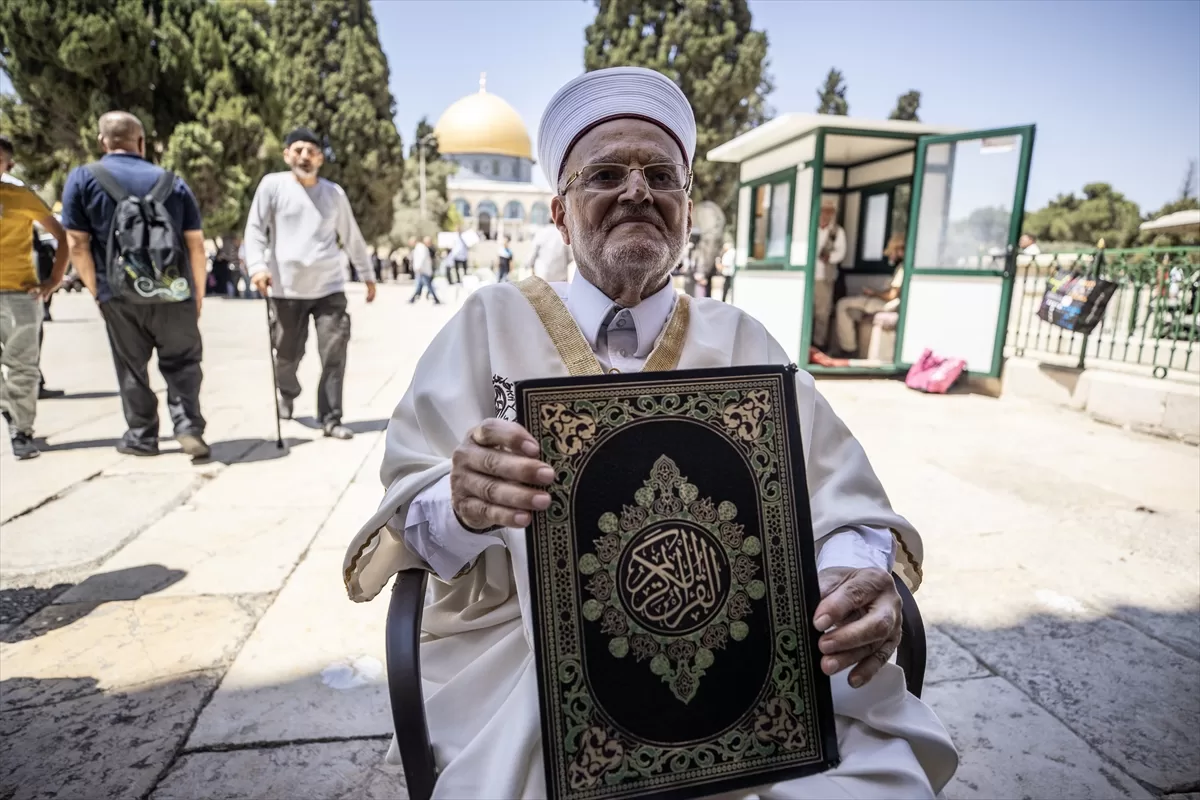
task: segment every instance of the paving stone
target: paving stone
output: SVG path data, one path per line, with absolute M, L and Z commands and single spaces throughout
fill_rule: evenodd
M 0 797 L 12 800 L 83 798 L 90 800 L 124 800 L 145 795 L 154 785 L 159 775 L 172 761 L 200 706 L 219 678 L 216 672 L 204 672 L 112 693 L 97 693 L 47 706 L 6 710 L 0 717 Z M 42 694 L 65 696 L 63 691 L 48 686 Z M 43 682 L 53 684 L 63 679 L 48 679 Z
M 168 598 L 146 597 L 139 600 L 96 604 L 51 605 L 7 635 L 21 640 L 0 645 L 4 682 L 13 688 L 0 699 L 3 708 L 43 705 L 62 699 L 58 693 L 66 689 L 72 696 L 80 691 L 79 679 L 93 680 L 95 690 L 102 691 L 134 686 L 173 676 L 223 667 L 231 662 L 269 601 L 265 596 Z M 15 679 L 26 679 L 17 684 L 8 683 Z
M 264 749 L 244 749 L 225 752 L 208 752 L 185 755 L 164 778 L 150 800 L 194 800 L 201 797 L 213 800 L 277 800 L 284 798 L 299 800 L 408 800 L 402 767 L 383 764 L 388 745 L 386 739 L 289 745 Z
M 208 746 L 298 740 L 319 737 L 343 738 L 390 734 L 392 723 L 383 667 L 386 602 L 356 604 L 347 600 L 341 576 L 343 550 L 339 549 L 313 549 L 299 566 L 238 655 L 200 719 L 188 743 L 189 749 Z
M 941 623 L 940 627 L 1078 733 L 1086 741 L 1132 776 L 1161 789 L 1192 784 L 1198 777 L 1196 754 L 1200 751 L 1200 664 L 1120 621 L 1103 617 L 1074 597 L 1042 588 L 1030 593 L 1014 588 L 1018 581 L 996 578 L 988 588 L 1007 600 L 1000 615 L 994 602 L 984 593 L 957 592 L 956 621 Z M 1194 610 L 1182 609 L 1174 613 L 1182 620 L 1196 620 Z
M 323 524 L 312 544 L 314 549 L 332 549 L 344 552 L 359 529 L 375 512 L 384 495 L 383 487 L 377 483 L 373 485 L 351 482 Z
M 188 504 L 173 510 L 102 564 L 103 570 L 127 570 L 142 564 L 163 564 L 181 573 L 180 579 L 159 591 L 158 596 L 267 593 L 278 591 L 313 538 L 325 515 L 323 509 L 308 507 L 223 508 Z M 57 599 L 59 603 L 92 602 L 116 599 L 123 587 L 111 584 L 99 584 L 88 580 Z
M 925 686 L 940 682 L 990 676 L 992 673 L 985 667 L 968 651 L 957 644 L 936 627 L 928 626 L 926 630 L 927 648 L 927 661 L 925 679 Z
M 0 574 L 9 586 L 20 576 L 48 572 L 63 574 L 97 564 L 131 538 L 184 500 L 195 488 L 199 478 L 189 473 L 168 473 L 101 477 L 77 485 L 56 499 L 4 525 L 5 545 L 0 550 Z
M 997 678 L 945 682 L 930 687 L 923 695 L 947 728 L 960 754 L 959 768 L 944 792 L 946 797 L 987 800 L 998 798 L 1045 798 L 1089 800 L 1096 798 L 1151 798 L 1138 783 L 1095 753 L 1089 745 L 1005 680 Z

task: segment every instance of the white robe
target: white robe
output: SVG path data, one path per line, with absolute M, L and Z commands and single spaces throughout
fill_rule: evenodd
M 433 597 L 423 617 L 422 667 L 430 731 L 439 771 L 434 798 L 542 798 L 545 792 L 524 530 L 505 529 L 496 533 L 506 546 L 486 549 L 470 571 L 448 583 L 432 577 Z M 403 530 L 409 504 L 415 496 L 450 472 L 450 454 L 481 419 L 504 414 L 511 384 L 523 379 L 563 376 L 568 372 L 536 312 L 515 285 L 502 284 L 478 290 L 435 338 L 417 365 L 412 384 L 389 421 L 381 477 L 388 491 L 376 514 L 363 526 L 347 552 L 343 574 L 351 600 L 366 601 L 376 596 L 399 569 L 430 567 L 404 543 Z M 841 764 L 825 773 L 724 797 L 801 798 L 834 797 L 875 798 L 928 797 L 941 790 L 957 768 L 957 754 L 945 730 L 928 706 L 905 691 L 902 670 L 889 663 L 861 690 L 850 689 L 845 671 L 832 679 Z M 802 372 L 797 375 L 799 409 L 816 547 L 831 533 L 858 524 L 890 529 L 897 535 L 896 572 L 913 588 L 920 584 L 921 541 L 909 524 L 893 511 L 861 447 L 815 389 L 812 377 Z M 756 320 L 725 303 L 701 298 L 691 302 L 691 318 L 678 369 L 788 363 L 785 353 Z M 394 743 L 388 761 L 399 761 Z

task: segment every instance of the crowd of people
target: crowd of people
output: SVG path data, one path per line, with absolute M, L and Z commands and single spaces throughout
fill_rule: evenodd
M 97 304 L 108 334 L 126 428 L 116 449 L 127 456 L 153 456 L 159 454 L 159 401 L 149 382 L 148 365 L 154 353 L 167 388 L 167 405 L 176 442 L 195 461 L 211 456 L 201 404 L 203 346 L 198 323 L 210 285 L 227 295 L 240 293 L 268 299 L 280 418 L 289 418 L 301 388 L 296 375 L 307 342 L 309 318 L 314 319 L 322 370 L 317 389 L 318 418 L 325 437 L 348 440 L 354 434 L 343 422 L 343 385 L 351 326 L 344 289 L 348 266 L 367 287 L 367 302 L 373 301 L 383 264 L 369 253 L 342 187 L 317 175 L 325 157 L 318 138 L 302 127 L 286 136 L 283 157 L 290 171 L 265 176 L 257 188 L 243 240 L 223 241 L 211 261 L 206 252 L 200 209 L 185 180 L 146 160 L 144 125 L 130 112 L 111 111 L 100 117 L 97 138 L 104 156 L 70 171 L 61 196 L 61 221 L 35 192 L 9 176 L 17 157 L 12 141 L 0 137 L 0 354 L 0 407 L 7 422 L 15 459 L 26 460 L 40 455 L 34 434 L 37 400 L 60 393 L 45 388 L 40 368 L 42 325 L 51 296 L 62 284 L 69 265 Z M 55 242 L 48 269 L 34 229 L 41 228 Z

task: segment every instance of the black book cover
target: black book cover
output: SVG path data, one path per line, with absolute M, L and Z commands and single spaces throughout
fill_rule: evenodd
M 541 445 L 541 458 L 556 470 L 549 509 L 535 514 L 528 531 L 532 610 L 547 786 L 550 800 L 608 800 L 612 798 L 687 798 L 773 783 L 825 770 L 839 761 L 829 680 L 819 669 L 818 633 L 810 622 L 819 597 L 793 367 L 752 367 L 523 381 L 516 385 L 517 417 Z

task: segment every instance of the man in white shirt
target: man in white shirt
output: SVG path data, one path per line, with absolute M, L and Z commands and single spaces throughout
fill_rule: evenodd
M 426 351 L 389 425 L 381 476 L 387 495 L 346 552 L 343 575 L 351 600 L 370 601 L 400 569 L 421 568 L 437 575 L 423 618 L 422 663 L 429 725 L 439 772 L 433 797 L 545 798 L 536 672 L 531 651 L 525 529 L 534 511 L 549 507 L 553 470 L 535 459 L 540 447 L 516 421 L 513 382 L 536 377 L 789 362 L 783 350 L 757 321 L 723 302 L 677 295 L 669 278 L 688 241 L 695 120 L 685 95 L 666 76 L 643 68 L 621 67 L 584 74 L 559 90 L 544 114 L 538 136 L 540 163 L 558 192 L 551 206 L 556 229 L 573 251 L 578 271 L 571 283 L 547 284 L 537 278 L 485 287 L 471 295 Z M 734 793 L 727 797 L 934 797 L 955 771 L 957 755 L 931 709 L 905 691 L 902 670 L 887 662 L 899 639 L 899 602 L 890 570 L 914 586 L 920 583 L 921 537 L 890 506 L 861 448 L 816 391 L 810 375 L 797 375 L 797 391 L 822 595 L 812 621 L 821 636 L 822 668 L 831 678 L 842 764 L 819 775 Z
M 447 280 L 451 285 L 462 281 L 462 275 L 466 273 L 467 269 L 469 250 L 460 226 L 457 232 L 457 237 L 455 243 L 450 252 L 446 273 Z
M 817 261 L 814 275 L 812 345 L 824 351 L 828 340 L 830 318 L 833 306 L 833 298 L 839 267 L 845 257 L 847 248 L 844 230 L 836 222 L 836 201 L 830 197 L 822 200 L 817 241 Z
M 408 243 L 411 249 L 411 263 L 416 282 L 416 290 L 408 303 L 412 304 L 422 296 L 423 291 L 427 291 L 435 304 L 442 304 L 435 292 L 432 284 L 433 272 L 433 259 L 430 248 L 432 241 L 431 236 L 419 241 L 413 236 Z
M 276 354 L 279 417 L 291 420 L 295 398 L 302 392 L 296 373 L 305 350 L 311 316 L 315 325 L 322 370 L 318 386 L 317 415 L 325 436 L 342 440 L 353 438 L 353 432 L 342 423 L 343 387 L 351 325 L 344 290 L 347 258 L 359 279 L 366 283 L 368 304 L 375 299 L 376 287 L 366 244 L 357 225 L 345 191 L 336 183 L 317 177 L 325 156 L 315 133 L 299 127 L 286 136 L 284 157 L 291 170 L 264 176 L 255 193 L 246 226 L 247 264 L 253 286 L 273 305 L 272 332 Z
M 534 237 L 533 250 L 530 260 L 534 275 L 548 282 L 566 282 L 568 278 L 568 271 L 571 260 L 570 248 L 563 242 L 561 234 L 555 226 L 547 225 Z
M 723 246 L 722 252 L 719 259 L 720 272 L 723 277 L 722 294 L 721 298 L 722 302 L 728 302 L 736 272 L 736 250 L 731 242 L 726 241 Z

